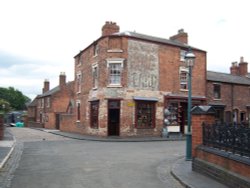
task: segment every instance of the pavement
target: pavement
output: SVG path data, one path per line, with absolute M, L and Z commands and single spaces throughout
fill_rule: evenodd
M 186 188 L 226 188 L 228 187 L 208 177 L 193 171 L 192 170 L 192 161 L 186 161 L 183 157 L 174 163 L 171 170 L 171 174 Z M 111 137 L 102 137 L 90 136 L 72 133 L 63 132 L 58 130 L 43 129 L 39 128 L 38 130 L 65 137 L 80 140 L 84 140 L 104 142 L 147 142 L 162 141 L 183 140 L 183 138 L 177 137 L 170 138 L 150 137 L 131 138 Z M 2 169 L 9 158 L 15 147 L 15 139 L 8 129 L 5 129 L 4 138 L 3 140 L 0 140 L 0 171 Z

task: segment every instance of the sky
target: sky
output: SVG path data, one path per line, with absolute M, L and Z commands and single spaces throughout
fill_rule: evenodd
M 249 21 L 250 15 L 249 6 L 250 2 L 245 0 L 149 0 L 88 0 L 0 0 L 0 87 L 14 87 L 32 99 L 37 95 L 41 94 L 44 80 L 49 79 L 51 89 L 59 84 L 59 72 L 66 72 L 68 82 L 74 79 L 74 57 L 78 52 L 86 47 L 101 36 L 101 29 L 106 21 L 112 21 L 117 23 L 120 27 L 120 31 L 131 31 L 163 38 L 168 38 L 176 34 L 179 29 L 183 28 L 188 34 L 189 45 L 203 50 L 207 52 L 207 69 L 213 71 L 229 73 L 229 69 L 232 62 L 239 61 L 242 56 L 246 62 L 250 62 L 250 26 Z

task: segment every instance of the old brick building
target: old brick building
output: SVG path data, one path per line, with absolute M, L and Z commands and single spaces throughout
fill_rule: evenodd
M 60 129 L 60 114 L 63 113 L 72 113 L 74 94 L 74 82 L 67 82 L 66 84 L 66 76 L 64 72 L 62 72 L 59 77 L 59 84 L 56 88 L 50 89 L 50 82 L 47 80 L 44 81 L 43 93 L 40 95 L 38 95 L 28 107 L 29 125 L 30 126 L 42 127 L 52 129 Z
M 170 132 L 180 132 L 184 133 L 186 122 L 187 93 L 188 95 L 187 80 L 188 70 L 185 65 L 184 60 L 184 55 L 190 46 L 196 57 L 196 63 L 193 69 L 193 85 L 192 89 L 193 93 L 192 99 L 194 104 L 201 104 L 206 102 L 206 52 L 188 45 L 188 35 L 183 30 L 179 30 L 177 34 L 169 39 L 159 38 L 133 32 L 120 32 L 119 27 L 116 23 L 110 22 L 106 22 L 102 29 L 102 36 L 88 46 L 75 56 L 75 101 L 74 116 L 62 116 L 61 130 L 103 136 L 109 136 L 113 135 L 124 136 L 138 136 L 153 135 L 160 136 L 163 126 L 163 114 L 164 108 L 170 108 L 173 113 L 171 119 L 172 124 L 168 127 Z
M 217 121 L 230 123 L 234 122 L 235 123 L 249 123 L 250 119 L 250 96 L 249 98 L 250 90 L 250 79 L 248 73 L 248 63 L 244 61 L 243 56 L 238 63 L 234 62 L 230 68 L 230 74 L 208 71 L 207 74 L 207 94 L 208 104 L 214 106 L 217 112 L 216 117 Z

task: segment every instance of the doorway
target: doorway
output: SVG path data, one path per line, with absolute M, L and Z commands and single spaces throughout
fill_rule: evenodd
M 119 136 L 120 134 L 120 100 L 109 100 L 108 103 L 108 136 Z

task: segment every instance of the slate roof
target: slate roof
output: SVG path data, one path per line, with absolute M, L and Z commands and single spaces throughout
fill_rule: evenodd
M 203 51 L 203 50 L 193 47 L 190 46 L 190 45 L 180 42 L 176 40 L 172 40 L 158 37 L 147 35 L 135 32 L 125 31 L 126 32 L 122 32 L 111 34 L 114 36 L 127 36 L 132 38 L 136 38 L 144 40 L 148 40 L 149 41 L 162 43 L 172 45 L 181 47 L 185 48 L 192 47 L 190 48 L 194 49 L 198 50 Z
M 108 36 L 124 36 L 132 38 L 144 40 L 154 42 L 166 44 L 176 46 L 183 48 L 189 48 L 189 47 L 193 49 L 201 51 L 206 52 L 206 51 L 199 49 L 184 43 L 180 42 L 176 40 L 172 40 L 158 37 L 148 35 L 135 32 L 127 31 L 123 31 L 125 32 L 118 32 Z M 73 57 L 75 58 L 81 54 L 81 53 L 87 49 L 92 45 L 102 38 L 107 36 L 102 36 L 88 46 L 82 50 L 76 55 Z
M 215 72 L 211 71 L 207 71 L 207 80 L 210 81 L 220 82 L 227 83 L 235 84 L 246 85 L 250 85 L 250 78 L 242 76 L 237 76 L 225 73 Z
M 38 96 L 37 98 L 40 98 L 52 95 L 60 91 L 60 86 L 57 86 L 52 89 Z M 72 80 L 71 82 L 67 82 L 66 85 L 68 86 L 72 83 L 74 82 Z
M 38 95 L 29 105 L 28 103 L 28 107 L 33 107 L 37 106 L 38 100 L 37 99 Z

